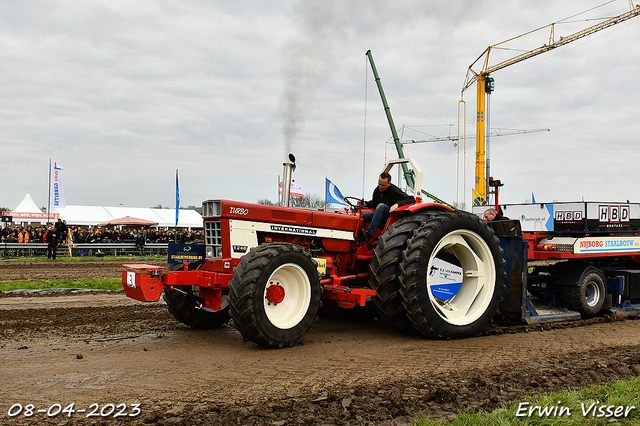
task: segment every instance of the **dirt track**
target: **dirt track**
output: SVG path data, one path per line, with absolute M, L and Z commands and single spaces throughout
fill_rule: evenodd
M 321 317 L 305 338 L 303 345 L 288 349 L 269 351 L 246 341 L 231 327 L 214 330 L 192 330 L 174 321 L 162 303 L 145 304 L 130 300 L 120 293 L 95 293 L 60 296 L 0 297 L 0 357 L 3 366 L 0 375 L 0 424 L 164 424 L 169 425 L 216 424 L 330 424 L 360 424 L 371 420 L 381 424 L 404 424 L 416 413 L 447 419 L 464 410 L 491 409 L 506 401 L 519 400 L 527 394 L 569 387 L 578 387 L 622 376 L 640 376 L 640 323 L 635 316 L 622 319 L 600 319 L 581 326 L 495 328 L 486 336 L 457 341 L 432 341 L 400 334 L 379 321 L 343 322 Z M 62 263 L 33 263 L 28 265 L 0 262 L 1 279 L 31 278 L 54 266 L 58 275 L 119 277 L 120 265 L 109 262 L 79 262 L 63 273 Z M 129 414 L 140 403 L 140 414 L 134 418 L 92 417 L 76 412 L 70 417 L 49 418 L 45 412 L 73 404 L 75 409 L 90 409 L 91 403 L 108 412 L 109 404 L 123 404 Z M 8 412 L 14 404 L 35 404 L 34 417 L 16 416 L 9 419 Z

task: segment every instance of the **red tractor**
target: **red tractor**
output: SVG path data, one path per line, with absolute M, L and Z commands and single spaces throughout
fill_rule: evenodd
M 127 296 L 144 301 L 156 301 L 163 292 L 169 311 L 180 321 L 192 327 L 205 328 L 218 327 L 232 319 L 234 325 L 245 338 L 260 345 L 279 348 L 296 344 L 311 327 L 323 303 L 345 309 L 364 306 L 371 300 L 375 305 L 380 317 L 401 330 L 415 330 L 429 338 L 450 339 L 474 336 L 486 328 L 497 311 L 505 289 L 504 274 L 505 265 L 498 239 L 487 225 L 475 215 L 435 203 L 423 203 L 418 196 L 415 204 L 405 205 L 392 212 L 384 228 L 377 231 L 371 247 L 357 238 L 364 221 L 356 198 L 345 197 L 351 207 L 344 213 L 252 204 L 223 200 L 203 201 L 205 244 L 203 256 L 183 252 L 179 257 L 187 261 L 176 270 L 145 265 L 123 265 L 123 284 Z M 414 194 L 421 195 L 422 172 L 414 160 L 406 158 L 389 162 L 384 170 L 388 172 L 396 164 L 410 164 L 415 176 Z M 295 165 L 285 162 L 285 201 Z

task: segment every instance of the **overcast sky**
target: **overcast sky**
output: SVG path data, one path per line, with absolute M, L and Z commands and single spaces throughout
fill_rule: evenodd
M 182 205 L 200 205 L 203 200 L 220 198 L 251 202 L 262 198 L 277 199 L 277 180 L 289 150 L 297 156 L 296 182 L 307 192 L 323 197 L 326 176 L 347 195 L 370 197 L 385 161 L 396 157 L 384 111 L 364 52 L 371 49 L 395 122 L 405 139 L 422 139 L 456 132 L 458 102 L 468 66 L 490 45 L 557 21 L 555 39 L 599 22 L 590 19 L 621 14 L 629 9 L 628 0 L 604 1 L 392 0 L 156 1 L 3 1 L 0 16 L 0 145 L 2 154 L 0 207 L 15 208 L 28 192 L 40 207 L 47 204 L 49 158 L 66 168 L 66 204 L 144 207 L 175 206 L 175 170 L 179 168 Z M 502 181 L 501 202 L 518 203 L 530 200 L 532 191 L 538 201 L 640 201 L 639 96 L 640 16 L 560 48 L 496 72 L 490 107 L 491 128 L 526 129 L 548 128 L 552 131 L 494 138 L 491 142 L 491 174 Z M 423 188 L 449 202 L 471 201 L 476 143 L 471 140 L 467 148 L 466 187 L 453 142 L 407 144 L 404 155 L 416 158 L 424 171 Z M 508 45 L 525 51 L 549 42 L 549 29 Z M 466 91 L 468 134 L 475 134 L 475 87 Z

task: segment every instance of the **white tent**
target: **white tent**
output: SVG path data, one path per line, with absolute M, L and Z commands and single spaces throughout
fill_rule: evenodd
M 83 206 L 67 205 L 66 207 L 53 209 L 53 212 L 59 213 L 61 219 L 66 221 L 67 225 L 76 225 L 95 226 L 100 223 L 106 222 L 128 216 L 146 220 L 158 223 L 157 227 L 164 228 L 171 228 L 175 227 L 175 209 L 163 209 L 147 208 L 125 207 L 91 206 Z M 180 209 L 179 214 L 179 218 L 178 227 L 185 228 L 200 228 L 204 225 L 201 215 L 195 210 Z
M 178 227 L 195 227 L 199 228 L 203 227 L 203 220 L 201 214 L 194 210 L 184 209 L 180 209 L 179 214 Z M 175 209 L 152 209 L 159 219 L 152 219 L 161 223 L 167 223 L 169 227 L 175 227 Z M 197 221 L 198 225 L 191 225 Z
M 43 213 L 33 200 L 30 194 L 28 192 L 20 203 L 12 212 L 37 213 Z
M 129 207 L 88 206 L 68 205 L 65 207 L 52 209 L 50 213 L 50 222 L 55 222 L 59 217 L 69 225 L 95 226 L 100 223 L 106 222 L 128 216 L 147 220 L 158 223 L 159 228 L 175 228 L 175 209 L 140 208 Z M 19 224 L 47 224 L 47 214 L 42 212 L 30 195 L 26 194 L 23 200 L 12 212 L 13 222 Z M 196 210 L 180 209 L 179 214 L 178 228 L 201 228 L 203 224 L 202 216 Z
M 93 226 L 99 223 L 111 220 L 115 218 L 108 213 L 103 206 L 77 206 L 67 205 L 66 207 L 60 208 L 54 208 L 53 210 L 60 215 L 60 219 L 66 221 L 67 225 L 82 225 Z
M 34 201 L 28 192 L 16 208 L 12 210 L 11 214 L 13 222 L 17 224 L 47 224 L 47 215 L 45 211 L 44 214 Z M 57 219 L 57 215 L 51 214 L 49 222 Z

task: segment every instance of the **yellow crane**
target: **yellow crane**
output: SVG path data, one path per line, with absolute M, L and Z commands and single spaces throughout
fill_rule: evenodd
M 461 94 L 475 83 L 477 87 L 476 132 L 476 155 L 475 178 L 475 188 L 473 192 L 473 205 L 483 205 L 487 203 L 487 195 L 489 191 L 487 187 L 487 182 L 489 171 L 489 160 L 485 158 L 485 95 L 493 90 L 493 81 L 490 74 L 509 66 L 554 49 L 640 15 L 640 6 L 634 6 L 631 0 L 629 1 L 630 10 L 619 15 L 604 20 L 597 24 L 567 36 L 563 36 L 556 40 L 554 32 L 555 27 L 553 23 L 490 46 L 469 66 Z M 490 66 L 489 58 L 491 51 L 497 49 L 503 49 L 502 45 L 519 38 L 550 27 L 550 35 L 548 43 L 505 60 Z M 477 72 L 473 68 L 477 63 L 482 63 L 481 69 Z

